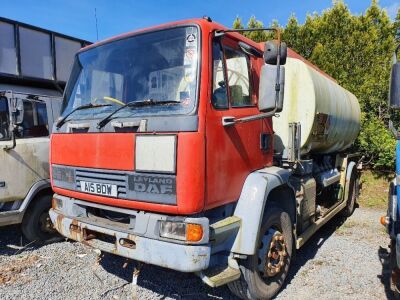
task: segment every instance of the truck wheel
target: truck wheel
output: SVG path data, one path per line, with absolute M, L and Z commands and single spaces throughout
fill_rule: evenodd
M 391 239 L 390 249 L 389 256 L 389 260 L 390 280 L 390 286 L 393 294 L 393 298 L 396 299 L 400 299 L 400 271 L 398 267 L 397 268 L 396 247 L 396 241 L 395 239 Z
M 282 286 L 286 278 L 290 265 L 293 252 L 293 241 L 292 224 L 289 215 L 279 207 L 267 207 L 262 227 L 259 234 L 258 242 L 257 253 L 240 262 L 240 268 L 243 275 L 236 281 L 228 284 L 228 286 L 235 295 L 243 299 L 270 299 L 276 295 Z
M 25 237 L 30 241 L 48 241 L 56 236 L 56 231 L 54 228 L 49 216 L 49 210 L 51 206 L 52 195 L 42 195 L 32 200 L 24 216 L 22 223 L 22 231 Z
M 349 189 L 349 193 L 346 207 L 342 210 L 341 215 L 346 218 L 351 216 L 355 209 L 356 202 L 358 197 L 358 179 L 356 173 L 357 172 L 352 172 L 352 174 L 350 178 Z

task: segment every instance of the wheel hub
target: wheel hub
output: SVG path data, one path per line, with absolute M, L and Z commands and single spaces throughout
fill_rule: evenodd
M 268 230 L 263 239 L 260 247 L 259 256 L 259 270 L 264 277 L 273 277 L 279 273 L 283 270 L 286 263 L 286 259 L 287 255 L 285 239 L 282 233 L 277 230 L 271 229 Z
M 46 211 L 46 213 L 43 213 L 40 215 L 39 222 L 40 227 L 43 232 L 51 233 L 55 231 L 55 229 L 53 223 L 52 223 L 49 215 Z

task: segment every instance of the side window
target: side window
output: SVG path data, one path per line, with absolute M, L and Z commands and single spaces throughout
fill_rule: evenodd
M 251 88 L 248 56 L 240 51 L 235 50 L 225 47 L 225 56 L 227 71 L 227 76 L 229 85 L 229 89 L 231 101 L 231 106 L 234 107 L 252 106 Z
M 9 117 L 8 102 L 7 98 L 3 97 L 0 97 L 0 140 L 6 140 L 10 138 L 9 133 Z
M 223 55 L 221 47 L 218 42 L 213 42 L 213 84 L 212 103 L 215 108 L 228 108 L 228 101 L 226 84 L 224 70 Z
M 22 138 L 43 137 L 49 135 L 48 122 L 47 111 L 46 104 L 40 102 L 25 100 L 23 100 L 24 112 L 24 116 L 22 124 L 20 126 L 17 134 L 17 138 Z

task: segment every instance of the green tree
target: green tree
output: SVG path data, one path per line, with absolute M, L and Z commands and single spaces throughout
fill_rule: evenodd
M 395 31 L 400 28 L 400 10 L 394 22 L 390 20 L 385 10 L 380 7 L 376 0 L 372 0 L 369 8 L 361 15 L 353 15 L 343 1 L 333 1 L 332 7 L 319 14 L 307 15 L 305 22 L 301 25 L 293 14 L 290 18 L 283 32 L 283 40 L 294 50 L 336 79 L 339 84 L 356 95 L 359 100 L 362 111 L 362 128 L 355 148 L 371 160 L 371 166 L 375 168 L 393 168 L 394 146 L 394 140 L 387 127 L 388 107 L 387 103 L 389 78 L 393 51 L 395 47 Z M 247 27 L 258 26 L 263 23 L 252 16 Z M 263 40 L 257 35 L 249 35 L 249 37 L 257 41 Z

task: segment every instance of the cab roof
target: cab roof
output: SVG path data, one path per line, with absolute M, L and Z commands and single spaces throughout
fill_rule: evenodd
M 142 29 L 132 31 L 125 33 L 120 34 L 115 36 L 95 43 L 82 48 L 79 52 L 85 51 L 89 49 L 119 40 L 131 37 L 140 34 L 153 31 L 171 28 L 178 26 L 185 25 L 192 25 L 194 24 L 200 26 L 201 30 L 209 33 L 220 30 L 228 30 L 229 28 L 219 23 L 202 18 L 197 18 L 195 19 L 190 19 L 173 22 L 166 23 Z M 246 37 L 238 33 L 234 32 L 230 32 L 226 34 L 240 40 L 261 51 L 263 51 L 263 47 L 262 47 L 257 43 Z

